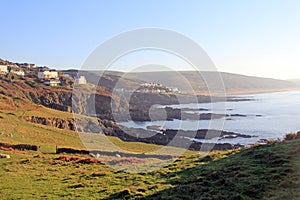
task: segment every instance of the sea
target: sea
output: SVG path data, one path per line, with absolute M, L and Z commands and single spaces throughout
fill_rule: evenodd
M 195 140 L 203 142 L 225 143 L 249 145 L 265 140 L 276 139 L 283 139 L 286 134 L 300 131 L 300 91 L 290 91 L 286 92 L 265 93 L 246 95 L 234 95 L 234 97 L 232 98 L 241 99 L 241 101 L 235 101 L 208 103 L 171 105 L 165 105 L 160 107 L 184 108 L 188 108 L 190 109 L 183 112 L 198 113 L 211 113 L 226 114 L 227 116 L 219 119 L 203 120 L 177 120 L 155 121 L 138 122 L 134 121 L 121 122 L 117 123 L 127 127 L 147 129 L 147 126 L 160 126 L 166 129 L 179 129 L 186 130 L 211 129 L 222 130 L 254 136 L 250 138 L 243 138 L 239 137 L 235 138 L 219 138 Z M 243 99 L 249 99 L 244 101 Z

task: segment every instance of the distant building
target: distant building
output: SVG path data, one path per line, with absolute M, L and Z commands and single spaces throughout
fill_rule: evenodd
M 0 61 L 0 65 L 7 65 L 10 64 L 6 61 L 2 61 L 4 60 Z
M 75 80 L 75 84 L 83 85 L 88 83 L 87 82 L 85 76 L 81 76 Z
M 56 79 L 58 76 L 58 72 L 54 70 L 48 70 L 50 71 L 46 70 L 48 71 L 39 71 L 37 75 L 39 79 Z
M 37 72 L 44 71 L 48 71 L 51 69 L 49 67 L 45 66 L 41 66 L 37 67 L 33 70 Z
M 10 69 L 10 73 L 13 73 L 20 76 L 24 76 L 25 74 L 25 72 L 21 70 L 12 69 L 11 71 Z
M 37 67 L 36 64 L 30 64 L 30 68 L 34 68 L 33 69 Z
M 32 69 L 36 68 L 36 64 L 23 63 L 21 64 L 20 65 L 21 68 Z
M 44 84 L 50 86 L 57 86 L 61 83 L 60 80 L 56 79 L 52 79 L 44 81 Z
M 63 76 L 62 77 L 66 78 L 70 78 L 70 74 L 65 73 L 61 75 Z
M 11 69 L 20 69 L 20 67 L 16 64 L 12 64 L 8 65 Z
M 8 66 L 6 65 L 0 65 L 0 74 L 7 74 L 8 72 Z

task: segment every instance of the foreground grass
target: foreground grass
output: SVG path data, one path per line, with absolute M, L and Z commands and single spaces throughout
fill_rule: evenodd
M 291 176 L 295 185 L 299 186 L 298 177 L 299 179 L 298 164 L 299 155 L 295 154 L 294 151 L 300 143 L 299 140 L 291 142 L 274 143 L 263 146 L 253 147 L 231 155 L 228 158 L 215 161 L 202 166 L 198 165 L 190 169 L 184 169 L 180 174 L 180 179 L 173 183 L 173 187 L 155 194 L 147 197 L 147 199 L 155 199 L 159 198 L 166 199 L 270 199 L 268 198 L 281 199 L 277 196 L 292 195 L 284 190 L 290 185 Z M 294 199 L 300 199 L 297 195 Z
M 42 198 L 55 199 L 281 199 L 285 198 L 292 199 L 299 199 L 300 174 L 299 169 L 300 161 L 299 148 L 300 140 L 294 140 L 253 147 L 236 152 L 214 152 L 203 158 L 196 156 L 182 157 L 170 165 L 154 172 L 133 174 L 115 170 L 103 164 L 81 164 L 76 162 L 57 160 L 58 155 L 46 154 L 31 152 L 24 154 L 0 151 L 0 153 L 9 153 L 12 159 L 0 159 L 0 193 L 1 199 L 38 199 Z

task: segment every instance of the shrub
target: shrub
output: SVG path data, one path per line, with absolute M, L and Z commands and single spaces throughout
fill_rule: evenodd
M 292 140 L 300 138 L 300 131 L 296 133 L 292 133 L 286 134 L 285 139 L 286 140 Z

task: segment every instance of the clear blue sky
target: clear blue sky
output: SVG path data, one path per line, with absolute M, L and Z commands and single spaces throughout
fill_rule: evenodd
M 21 62 L 30 62 L 57 68 L 79 68 L 90 53 L 102 42 L 114 35 L 128 30 L 145 27 L 155 27 L 171 29 L 187 35 L 201 45 L 212 59 L 220 71 L 224 71 L 252 75 L 285 79 L 294 78 L 300 78 L 300 0 L 197 0 L 193 1 L 159 0 L 116 0 L 112 1 L 106 0 L 85 1 L 79 0 L 28 0 L 24 1 L 16 0 L 0 0 L 1 10 L 1 17 L 0 58 Z

